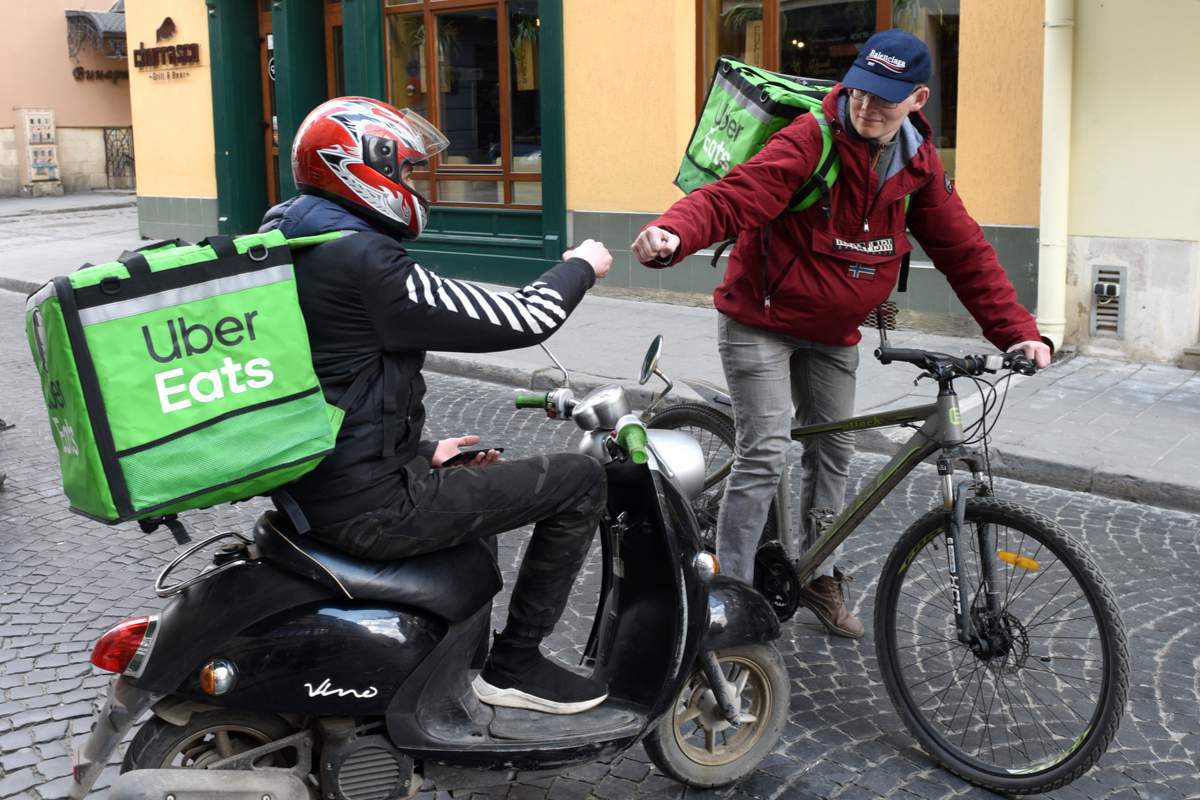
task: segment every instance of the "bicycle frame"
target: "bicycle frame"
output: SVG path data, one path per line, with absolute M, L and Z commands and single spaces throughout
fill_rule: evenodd
M 898 426 L 915 427 L 914 433 L 873 479 L 847 505 L 796 563 L 795 570 L 802 585 L 812 579 L 818 568 L 900 482 L 920 463 L 938 451 L 943 451 L 937 462 L 942 492 L 942 506 L 946 516 L 945 536 L 947 549 L 949 582 L 955 605 L 958 634 L 961 641 L 973 647 L 987 647 L 976 632 L 971 616 L 970 599 L 960 590 L 958 568 L 961 562 L 958 533 L 964 518 L 968 484 L 982 485 L 980 460 L 976 454 L 962 446 L 963 435 L 958 398 L 948 381 L 942 385 L 936 403 L 870 414 L 833 422 L 792 428 L 791 438 L 798 441 L 811 436 Z M 791 524 L 788 481 L 781 481 L 777 501 L 781 541 L 787 552 L 794 552 L 794 530 Z M 986 587 L 987 608 L 994 613 L 998 610 L 999 601 L 992 589 L 994 562 L 985 556 L 982 580 Z M 953 461 L 964 461 L 972 473 L 972 480 L 956 486 L 953 479 Z M 982 552 L 990 551 L 985 542 L 981 542 Z

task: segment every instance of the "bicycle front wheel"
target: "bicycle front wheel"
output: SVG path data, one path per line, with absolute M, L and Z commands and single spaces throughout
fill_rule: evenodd
M 932 756 L 962 778 L 993 790 L 1012 793 L 1046 792 L 1071 782 L 1092 767 L 1113 739 L 1125 706 L 1129 671 L 1126 639 L 1116 602 L 1094 563 L 1064 530 L 1028 509 L 992 498 L 968 499 L 964 526 L 960 534 L 958 576 L 976 631 L 987 633 L 989 644 L 975 650 L 958 640 L 942 510 L 932 510 L 908 529 L 894 547 L 881 574 L 875 609 L 876 650 L 884 684 L 908 728 Z M 993 574 L 991 602 L 984 575 Z

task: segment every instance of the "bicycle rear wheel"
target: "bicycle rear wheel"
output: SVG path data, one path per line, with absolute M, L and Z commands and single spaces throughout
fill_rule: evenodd
M 1064 530 L 1028 509 L 991 498 L 968 499 L 964 528 L 960 534 L 959 586 L 968 600 L 975 629 L 993 632 L 991 652 L 977 653 L 958 640 L 941 510 L 931 511 L 911 526 L 894 547 L 882 572 L 875 608 L 876 649 L 884 684 L 910 731 L 934 758 L 964 779 L 997 791 L 1013 793 L 1047 792 L 1071 782 L 1096 763 L 1115 735 L 1126 701 L 1129 669 L 1126 639 L 1116 602 L 1094 563 Z M 998 611 L 988 611 L 981 559 L 986 551 L 994 564 Z
M 704 452 L 705 464 L 704 491 L 692 502 L 705 546 L 715 551 L 716 524 L 725 485 L 733 463 L 735 440 L 734 423 L 729 417 L 704 404 L 687 402 L 667 407 L 646 421 L 649 428 L 680 430 L 696 438 Z M 761 541 L 776 541 L 778 528 L 776 504 L 772 501 Z

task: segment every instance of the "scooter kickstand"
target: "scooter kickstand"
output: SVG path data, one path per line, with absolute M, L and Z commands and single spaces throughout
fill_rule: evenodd
M 738 727 L 740 723 L 740 705 L 736 688 L 731 682 L 726 679 L 714 651 L 705 651 L 702 657 L 703 671 L 723 716 L 734 728 Z

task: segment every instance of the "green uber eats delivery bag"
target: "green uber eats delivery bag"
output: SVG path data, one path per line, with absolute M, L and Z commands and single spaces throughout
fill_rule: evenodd
M 822 154 L 812 176 L 796 191 L 789 206 L 791 211 L 802 211 L 823 198 L 827 204 L 829 188 L 837 178 L 841 166 L 820 104 L 836 82 L 787 76 L 749 65 L 728 57 L 718 58 L 708 95 L 684 155 L 675 183 L 685 194 L 725 177 L 731 169 L 749 159 L 761 149 L 769 137 L 803 114 L 810 113 L 818 120 L 823 136 Z
M 120 259 L 53 279 L 28 298 L 26 313 L 26 334 L 40 375 L 66 494 L 74 511 L 110 524 L 248 498 L 271 490 L 311 470 L 333 447 L 345 412 L 326 402 L 314 370 L 294 278 L 292 250 L 349 234 L 341 232 L 290 240 L 278 231 L 237 237 L 215 236 L 194 246 L 178 240 L 123 254 Z

